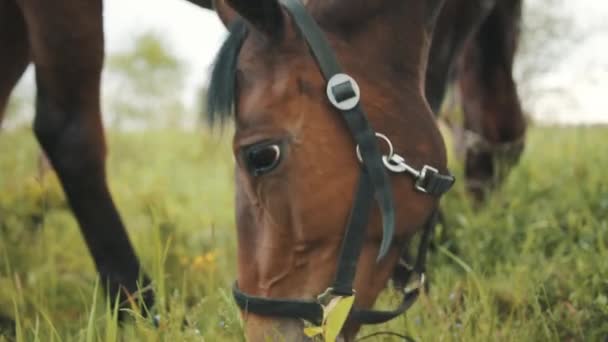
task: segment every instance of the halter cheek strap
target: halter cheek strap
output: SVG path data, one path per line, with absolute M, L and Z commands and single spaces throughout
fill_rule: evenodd
M 375 198 L 382 213 L 383 233 L 378 259 L 382 259 L 389 251 L 394 234 L 395 213 L 391 188 L 387 170 L 396 173 L 404 173 L 413 177 L 415 182 L 414 187 L 417 191 L 438 197 L 449 190 L 455 181 L 453 176 L 440 174 L 436 169 L 426 165 L 419 170 L 408 164 L 404 158 L 394 152 L 392 144 L 386 136 L 374 132 L 360 103 L 360 90 L 355 80 L 343 73 L 333 52 L 320 29 L 299 0 L 280 0 L 286 9 L 290 12 L 297 26 L 304 37 L 327 82 L 327 98 L 342 115 L 357 146 L 356 153 L 362 165 L 360 177 L 341 248 L 335 279 L 331 287 L 315 299 L 308 300 L 267 298 L 249 295 L 241 291 L 236 283 L 233 288 L 233 295 L 238 306 L 244 311 L 266 316 L 272 316 L 307 320 L 315 324 L 321 324 L 323 317 L 323 306 L 333 298 L 339 296 L 349 296 L 354 294 L 353 284 L 359 257 L 363 246 L 368 217 Z M 435 211 L 425 225 L 413 271 L 419 276 L 419 284 L 416 288 L 404 290 L 401 304 L 394 311 L 378 311 L 352 308 L 349 318 L 361 324 L 372 324 L 385 322 L 403 313 L 412 305 L 419 294 L 425 278 L 425 259 L 437 218 Z M 389 154 L 383 156 L 377 144 L 377 137 L 383 139 L 389 145 Z
M 352 136 L 359 147 L 363 163 L 369 175 L 373 191 L 382 215 L 383 229 L 383 237 L 379 253 L 378 259 L 382 259 L 388 251 L 394 234 L 395 217 L 393 199 L 389 178 L 381 163 L 381 154 L 376 141 L 375 133 L 370 124 L 366 114 L 360 104 L 360 90 L 355 80 L 343 73 L 341 68 L 333 51 L 319 27 L 299 0 L 281 0 L 286 9 L 290 12 L 296 24 L 307 43 L 313 56 L 316 61 L 327 84 L 326 92 L 330 101 L 342 115 Z

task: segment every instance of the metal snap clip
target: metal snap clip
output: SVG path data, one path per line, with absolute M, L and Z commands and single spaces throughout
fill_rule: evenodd
M 424 193 L 428 193 L 427 185 L 428 181 L 427 177 L 429 177 L 435 175 L 439 173 L 438 170 L 430 166 L 426 165 L 425 164 L 419 173 L 415 183 L 415 188 L 419 191 Z

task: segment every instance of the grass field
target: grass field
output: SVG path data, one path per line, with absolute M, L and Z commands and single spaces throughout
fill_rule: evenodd
M 151 274 L 160 304 L 156 309 L 163 319 L 158 330 L 139 316 L 119 326 L 115 312 L 98 285 L 92 262 L 53 174 L 39 177 L 37 166 L 37 148 L 30 132 L 0 133 L 0 315 L 16 320 L 16 327 L 0 321 L 0 341 L 243 341 L 239 316 L 228 290 L 235 274 L 235 241 L 233 211 L 232 160 L 228 136 L 166 131 L 110 135 L 109 177 L 112 191 L 146 270 Z M 608 128 L 532 128 L 523 158 L 500 192 L 483 208 L 474 210 L 464 195 L 462 182 L 443 200 L 451 238 L 433 252 L 429 261 L 431 289 L 406 315 L 384 326 L 365 329 L 364 334 L 380 329 L 410 334 L 420 341 L 601 341 L 608 336 L 608 178 Z M 379 306 L 391 305 L 391 294 L 385 296 Z M 460 165 L 451 165 L 457 176 L 462 173 Z

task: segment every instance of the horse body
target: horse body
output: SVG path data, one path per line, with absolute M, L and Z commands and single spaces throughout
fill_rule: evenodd
M 238 284 L 249 293 L 270 297 L 306 298 L 323 290 L 331 280 L 359 170 L 352 139 L 346 132 L 343 123 L 325 100 L 325 86 L 318 67 L 290 19 L 275 0 L 216 1 L 217 12 L 226 23 L 244 18 L 248 31 L 233 50 L 235 82 L 227 84 L 234 96 L 236 134 L 234 142 L 237 165 L 237 213 L 239 248 Z M 430 164 L 445 172 L 446 158 L 444 144 L 432 114 L 439 110 L 451 72 L 457 70 L 467 113 L 465 124 L 491 141 L 503 142 L 524 129 L 512 123 L 521 121 L 521 112 L 510 72 L 516 33 L 499 30 L 516 22 L 519 9 L 509 1 L 468 1 L 464 0 L 404 1 L 308 1 L 305 6 L 324 31 L 345 70 L 360 82 L 363 103 L 375 130 L 389 136 L 396 149 L 415 165 Z M 0 121 L 11 90 L 29 63 L 36 65 L 37 98 L 34 132 L 58 175 L 102 279 L 112 296 L 131 294 L 150 283 L 147 277 L 138 285 L 142 270 L 110 195 L 105 177 L 105 148 L 99 97 L 99 85 L 104 56 L 102 0 L 0 0 Z M 436 206 L 438 201 L 414 192 L 410 178 L 394 179 L 397 229 L 388 255 L 377 265 L 376 258 L 382 236 L 380 212 L 373 209 L 355 280 L 358 307 L 371 307 L 395 267 L 405 240 L 416 232 Z M 246 323 L 248 338 L 263 341 L 274 328 L 277 320 L 250 315 Z M 279 324 L 279 332 L 301 339 L 300 323 L 287 320 Z M 344 331 L 346 339 L 354 337 L 359 325 L 351 322 Z M 251 167 L 244 155 L 258 163 L 271 162 L 272 169 Z M 498 50 L 486 34 L 498 31 Z M 145 304 L 154 303 L 151 291 L 142 294 Z M 208 9 L 211 1 L 191 0 Z
M 480 0 L 476 1 L 462 0 L 446 1 L 434 33 L 428 64 L 426 83 L 426 95 L 433 112 L 439 113 L 449 84 L 457 83 L 464 116 L 463 121 L 464 135 L 461 130 L 456 131 L 459 144 L 465 145 L 465 175 L 468 189 L 475 199 L 481 200 L 504 180 L 508 171 L 517 161 L 522 151 L 526 125 L 513 76 L 513 65 L 519 34 L 523 0 Z

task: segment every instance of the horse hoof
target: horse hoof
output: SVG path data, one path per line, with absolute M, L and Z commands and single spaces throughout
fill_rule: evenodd
M 152 322 L 155 328 L 159 328 L 161 323 L 161 316 L 159 315 L 154 315 L 152 319 Z
M 11 318 L 0 314 L 0 337 L 3 336 L 10 338 L 8 339 L 15 337 L 16 328 L 16 324 L 14 320 Z

